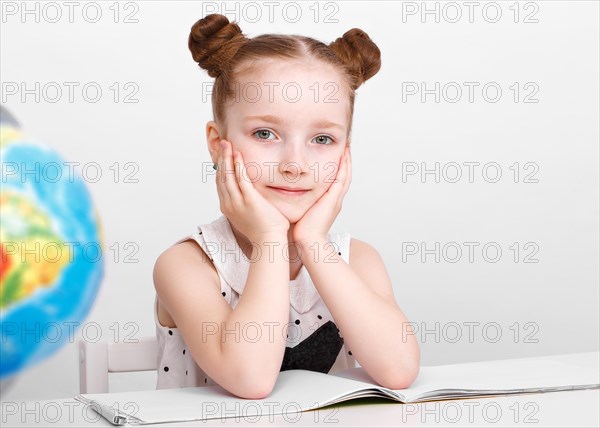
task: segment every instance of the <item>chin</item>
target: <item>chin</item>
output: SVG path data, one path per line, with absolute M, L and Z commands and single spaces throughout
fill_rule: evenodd
M 289 222 L 292 227 L 295 224 L 302 218 L 303 214 L 304 213 L 298 214 L 299 213 L 294 213 L 290 215 L 282 211 L 282 212 Z
M 280 211 L 286 218 L 290 224 L 291 225 L 295 224 L 296 223 L 301 219 L 306 212 L 307 211 L 303 211 L 296 209 L 298 208 L 287 207 L 283 207 L 277 206 L 277 207 Z

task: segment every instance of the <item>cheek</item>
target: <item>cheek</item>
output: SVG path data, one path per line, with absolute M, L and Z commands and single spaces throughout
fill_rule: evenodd
M 271 162 L 274 162 L 263 156 L 252 152 L 240 150 L 245 166 L 246 171 L 251 182 L 255 186 L 267 186 L 270 182 L 274 182 L 277 175 L 277 166 Z
M 272 182 L 278 182 L 279 168 L 279 160 L 277 156 L 272 154 L 267 151 L 254 148 L 242 147 L 239 150 L 242 155 L 246 170 L 254 185 L 260 184 L 267 185 Z
M 332 184 L 336 177 L 339 167 L 339 158 L 329 156 L 318 163 L 318 166 L 312 174 L 318 184 L 327 188 Z
M 281 182 L 282 178 L 279 175 L 279 158 L 276 152 L 271 152 L 250 147 L 248 145 L 240 144 L 233 149 L 240 151 L 249 177 L 254 185 L 260 185 L 267 186 L 275 182 Z M 339 166 L 339 159 L 341 155 L 328 153 L 326 154 L 315 154 L 313 158 L 307 160 L 307 174 L 310 182 L 320 195 L 324 193 L 331 185 L 335 179 Z M 290 184 L 294 184 L 293 180 Z

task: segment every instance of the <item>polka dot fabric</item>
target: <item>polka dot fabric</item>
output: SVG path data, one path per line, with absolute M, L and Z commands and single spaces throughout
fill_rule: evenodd
M 330 373 L 349 368 L 360 366 L 347 348 L 331 314 L 315 287 L 304 265 L 295 279 L 290 281 L 290 313 L 287 325 L 274 327 L 274 334 L 286 334 L 286 348 L 281 370 L 302 369 Z M 196 232 L 177 241 L 174 245 L 192 239 L 197 242 L 211 259 L 219 275 L 222 297 L 235 309 L 242 295 L 251 262 L 247 259 L 238 245 L 227 218 L 222 214 L 219 218 L 210 223 L 198 226 Z M 158 319 L 158 299 L 155 298 L 154 313 L 158 346 L 158 372 L 157 389 L 212 385 L 216 384 L 193 360 L 178 329 L 162 326 Z M 327 236 L 331 247 L 319 249 L 326 254 L 334 251 L 348 263 L 349 259 L 350 235 L 346 233 L 331 233 Z M 249 329 L 246 334 L 257 334 Z M 283 249 L 274 246 L 274 251 Z

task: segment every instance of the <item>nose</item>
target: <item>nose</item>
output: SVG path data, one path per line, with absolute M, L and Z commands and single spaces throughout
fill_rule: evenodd
M 308 174 L 309 167 L 305 145 L 301 143 L 288 142 L 282 145 L 283 147 L 279 165 L 279 172 L 286 178 L 296 180 L 305 175 Z

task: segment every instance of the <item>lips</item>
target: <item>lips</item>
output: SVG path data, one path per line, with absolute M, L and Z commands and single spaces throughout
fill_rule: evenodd
M 309 191 L 308 189 L 298 188 L 280 187 L 276 187 L 270 186 L 268 187 L 282 194 L 285 194 L 295 196 L 303 195 Z
M 274 186 L 268 186 L 275 189 L 279 189 L 289 191 L 306 191 L 309 189 L 299 188 L 284 187 Z

